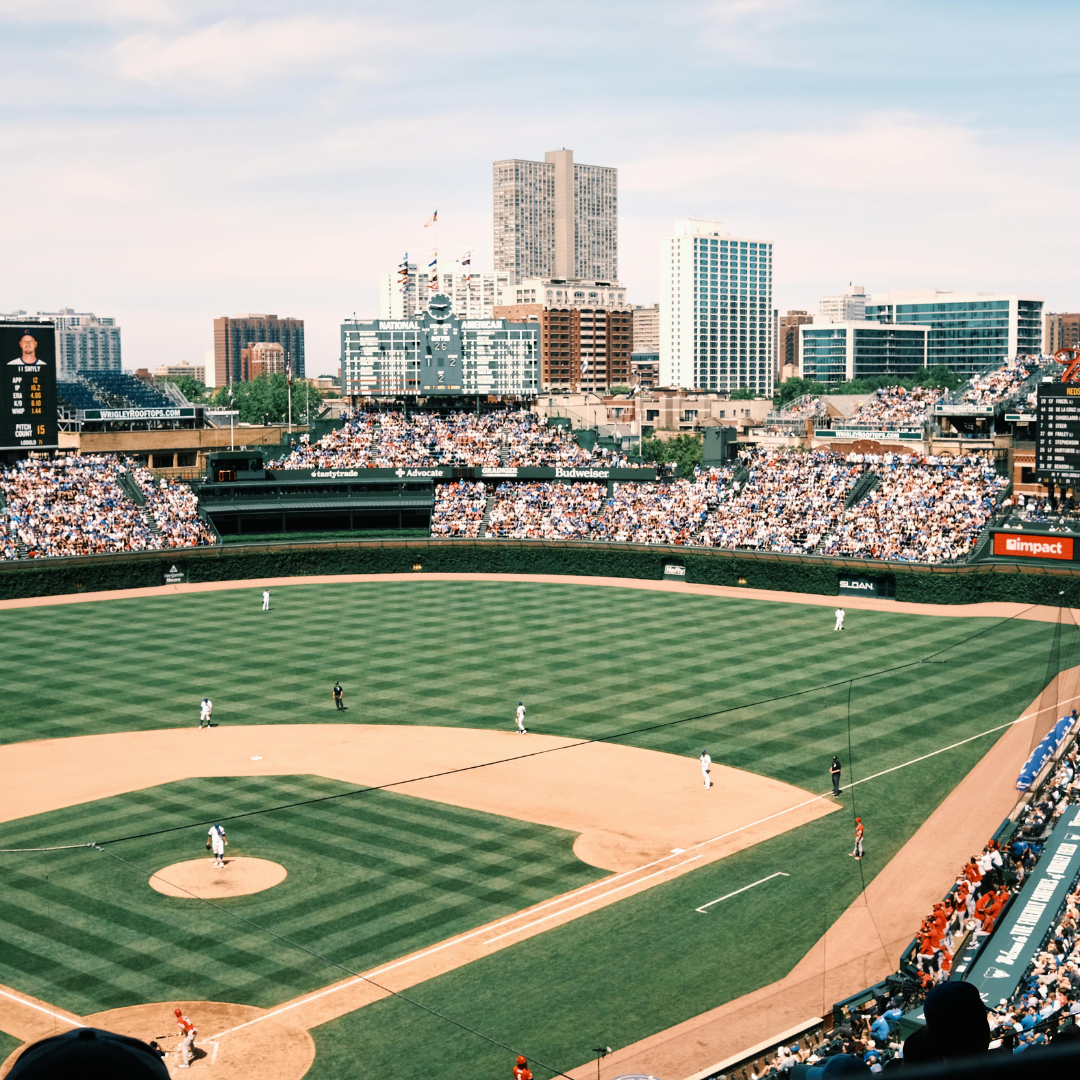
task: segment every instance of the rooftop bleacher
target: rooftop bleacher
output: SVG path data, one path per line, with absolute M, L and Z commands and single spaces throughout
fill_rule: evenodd
M 107 408 L 108 406 L 97 398 L 92 389 L 85 384 L 80 382 L 57 380 L 57 398 L 59 406 L 71 410 L 78 410 Z
M 80 373 L 81 380 L 90 387 L 96 396 L 109 402 L 105 407 L 114 408 L 165 408 L 174 406 L 172 400 L 134 376 L 122 372 L 110 371 L 85 371 Z

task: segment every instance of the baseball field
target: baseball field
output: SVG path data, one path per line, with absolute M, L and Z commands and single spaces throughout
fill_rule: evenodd
M 286 1079 L 358 1076 L 505 1078 L 516 1054 L 527 1054 L 538 1079 L 580 1069 L 596 1046 L 626 1047 L 771 984 L 791 971 L 1020 716 L 1028 716 L 1048 681 L 1079 663 L 1080 634 L 1044 612 L 974 616 L 849 608 L 845 631 L 833 632 L 832 607 L 728 595 L 535 581 L 413 579 L 273 586 L 270 612 L 261 611 L 261 585 L 0 609 L 7 654 L 1 746 L 0 849 L 0 880 L 0 1060 L 26 1042 L 86 1021 L 150 1038 L 171 1034 L 172 1007 L 182 1005 L 199 1027 L 197 1066 L 209 1076 Z M 222 822 L 229 838 L 225 870 L 214 871 L 204 846 L 212 823 Z M 848 858 L 855 814 L 867 823 L 866 859 Z M 827 796 L 832 755 L 843 762 L 844 795 Z M 712 755 L 714 788 L 705 791 L 697 755 Z M 198 730 L 199 702 L 212 699 L 214 728 Z M 517 702 L 526 703 L 528 736 L 514 732 Z M 348 712 L 337 712 L 330 694 L 340 679 Z M 1042 721 L 1036 716 L 1019 735 L 1029 741 Z

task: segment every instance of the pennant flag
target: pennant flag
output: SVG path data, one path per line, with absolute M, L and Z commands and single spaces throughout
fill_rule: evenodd
M 471 266 L 471 249 L 460 259 L 460 264 L 462 267 Z
M 437 251 L 433 253 L 433 257 L 431 261 L 428 265 L 430 270 L 433 270 L 437 267 L 438 261 Z
M 437 210 L 431 214 L 429 218 L 425 223 L 424 228 L 429 227 L 433 225 L 437 224 Z
M 287 380 L 287 385 L 291 387 L 293 380 L 293 376 L 292 371 L 291 360 L 287 362 L 286 372 Z

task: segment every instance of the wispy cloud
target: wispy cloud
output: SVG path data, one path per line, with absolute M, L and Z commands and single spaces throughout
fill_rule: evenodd
M 127 36 L 116 45 L 113 53 L 120 75 L 155 86 L 170 85 L 179 89 L 240 88 L 266 82 L 290 81 L 323 71 L 322 65 L 355 55 L 386 37 L 386 33 L 357 19 L 337 19 L 315 16 L 300 16 L 288 18 L 256 20 L 226 19 L 193 31 L 172 35 L 146 31 Z

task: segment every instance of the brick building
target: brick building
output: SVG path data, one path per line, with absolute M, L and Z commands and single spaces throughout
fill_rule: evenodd
M 222 317 L 214 320 L 214 385 L 218 387 L 237 381 L 244 381 L 242 352 L 253 344 L 266 342 L 279 344 L 283 347 L 285 364 L 290 364 L 294 376 L 303 376 L 305 372 L 304 320 L 294 318 L 279 319 L 276 315 L 248 314 L 231 317 Z
M 630 361 L 632 317 L 630 310 L 582 309 L 563 307 L 549 307 L 539 304 L 516 304 L 496 307 L 494 316 L 516 322 L 535 322 L 541 325 L 541 387 L 546 390 L 600 392 L 614 385 L 630 385 L 631 375 Z
M 1043 349 L 1046 353 L 1052 353 L 1062 348 L 1075 348 L 1080 347 L 1080 313 L 1048 313 L 1045 317 L 1045 327 Z

